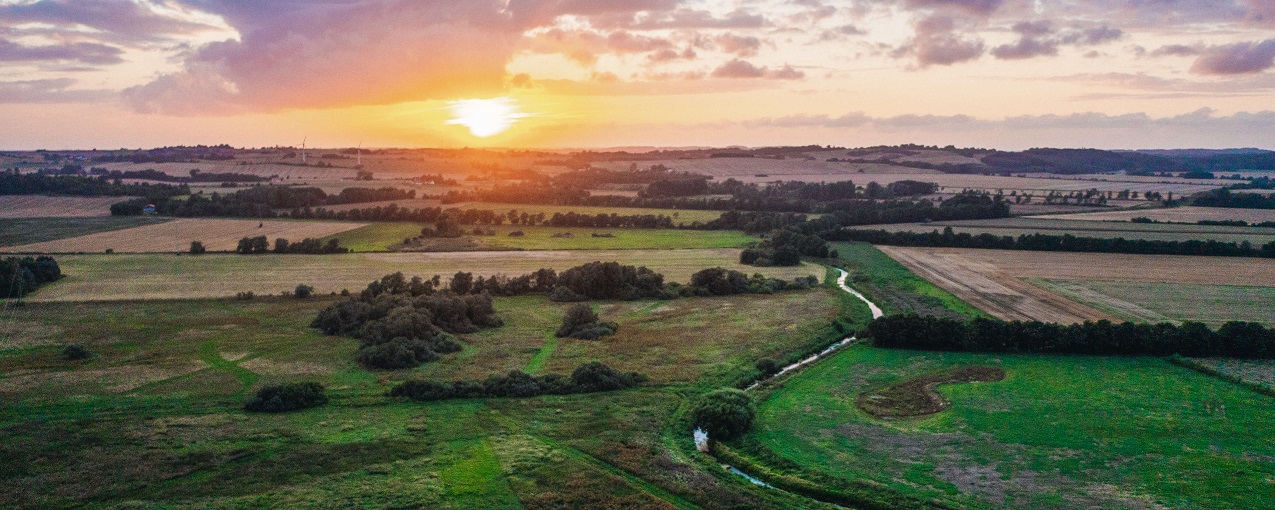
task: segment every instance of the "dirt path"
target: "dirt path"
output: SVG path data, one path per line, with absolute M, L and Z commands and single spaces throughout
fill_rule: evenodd
M 944 372 L 922 376 L 877 391 L 861 393 L 856 400 L 856 406 L 873 417 L 881 419 L 907 418 L 924 416 L 941 412 L 950 405 L 936 390 L 938 385 L 1001 381 L 1006 376 L 1004 370 L 994 367 L 972 366 L 955 368 Z

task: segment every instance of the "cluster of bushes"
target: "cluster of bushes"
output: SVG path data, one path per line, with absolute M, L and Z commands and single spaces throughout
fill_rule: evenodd
M 756 415 L 757 409 L 751 397 L 743 391 L 732 388 L 722 388 L 708 393 L 697 402 L 691 412 L 693 426 L 708 433 L 709 437 L 715 440 L 727 440 L 741 435 L 749 429 Z
M 797 278 L 792 282 L 766 277 L 760 274 L 755 274 L 750 277 L 741 272 L 722 268 L 708 268 L 693 274 L 685 295 L 702 296 L 720 296 L 742 294 L 769 294 L 781 291 L 807 289 L 818 285 L 818 278 L 812 275 Z
M 272 413 L 285 412 L 320 406 L 328 402 L 324 387 L 320 383 L 310 382 L 304 382 L 264 386 L 250 399 L 244 405 L 244 410 L 251 412 L 261 412 Z
M 490 294 L 458 295 L 448 291 L 436 292 L 437 280 L 423 280 L 418 277 L 407 282 L 399 272 L 372 283 L 358 296 L 329 306 L 320 312 L 310 325 L 329 335 L 346 335 L 360 340 L 359 361 L 372 368 L 394 369 L 407 368 L 438 359 L 441 355 L 462 350 L 452 334 L 470 333 L 503 325 L 502 321 L 495 315 Z
M 278 254 L 328 254 L 347 253 L 348 249 L 340 246 L 338 239 L 332 239 L 325 243 L 318 239 L 312 238 L 307 238 L 299 242 L 292 242 L 282 238 L 276 239 L 272 250 L 266 236 L 258 236 L 256 237 L 244 237 L 238 243 L 236 252 L 240 254 L 262 254 L 272 252 Z M 199 254 L 205 252 L 202 244 L 191 243 L 191 254 Z
M 1003 321 L 981 318 L 964 321 L 938 317 L 909 315 L 883 317 L 868 324 L 863 334 L 877 347 L 942 351 L 1050 354 L 1120 355 L 1136 356 L 1140 355 L 1163 356 L 1177 354 L 1194 357 L 1210 357 L 1214 356 L 1261 359 L 1275 358 L 1275 330 L 1253 322 L 1228 322 L 1215 332 L 1202 323 L 1188 322 L 1178 325 L 1168 323 L 1154 324 L 1098 322 L 1064 325 L 1034 321 Z
M 1247 241 L 1237 243 L 1212 240 L 1165 241 L 1161 240 L 1129 240 L 1122 238 L 1103 238 L 1077 237 L 1070 234 L 1057 235 L 1036 233 L 1021 235 L 1017 237 L 985 234 L 954 233 L 950 226 L 941 233 L 937 230 L 926 233 L 873 230 L 842 229 L 822 234 L 823 238 L 832 241 L 858 241 L 884 245 L 991 249 L 1109 253 L 1154 254 L 1275 258 L 1275 241 L 1256 247 Z
M 579 339 L 590 340 L 613 335 L 618 331 L 619 325 L 613 322 L 600 322 L 599 318 L 589 305 L 584 303 L 579 303 L 570 307 L 564 317 L 563 322 L 554 335 L 560 338 L 567 337 Z
M 532 376 L 516 369 L 505 375 L 493 375 L 482 381 L 457 381 L 449 382 L 427 381 L 407 381 L 393 388 L 390 396 L 422 401 L 431 401 L 462 398 L 511 397 L 530 397 L 542 395 L 556 395 L 610 391 L 631 388 L 647 381 L 647 377 L 637 372 L 621 372 L 599 362 L 592 362 L 578 367 L 569 378 L 556 373 L 542 376 Z
M 740 256 L 740 263 L 761 267 L 772 266 L 795 266 L 800 264 L 802 255 L 824 258 L 828 257 L 830 253 L 826 241 L 817 235 L 808 235 L 792 229 L 784 229 L 773 233 L 771 237 L 762 241 L 754 246 L 743 250 Z
M 42 285 L 56 281 L 62 278 L 60 266 L 53 258 L 46 256 L 33 257 L 7 257 L 0 261 L 0 298 L 21 298 L 34 291 Z

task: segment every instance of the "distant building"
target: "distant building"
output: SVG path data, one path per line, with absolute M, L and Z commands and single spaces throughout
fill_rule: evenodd
M 143 208 L 143 214 L 152 215 L 156 213 L 156 206 L 153 204 L 149 204 Z

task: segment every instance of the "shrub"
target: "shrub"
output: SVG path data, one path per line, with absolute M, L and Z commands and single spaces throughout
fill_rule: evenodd
M 285 412 L 320 406 L 328 402 L 323 386 L 315 382 L 306 382 L 302 383 L 291 383 L 267 386 L 260 389 L 253 398 L 247 401 L 244 406 L 246 411 L 255 412 L 267 412 L 272 413 Z
M 198 241 L 192 241 L 189 249 L 189 253 L 193 255 L 197 255 L 202 254 L 206 252 L 206 247 L 202 242 Z
M 564 317 L 562 324 L 555 334 L 558 338 L 567 337 L 590 340 L 613 335 L 618 331 L 618 325 L 610 322 L 599 322 L 599 318 L 587 303 L 579 303 L 570 307 Z
M 600 362 L 595 361 L 580 366 L 572 373 L 571 380 L 577 391 L 584 392 L 611 391 L 635 386 L 647 380 L 645 376 L 636 372 L 622 373 Z
M 239 292 L 235 295 L 237 300 L 250 300 L 254 299 L 255 295 L 253 292 L 250 291 L 246 292 Z
M 741 390 L 730 388 L 722 388 L 709 393 L 698 402 L 692 412 L 693 425 L 708 432 L 709 437 L 720 440 L 736 437 L 749 429 L 756 414 L 756 408 L 752 398 Z
M 779 372 L 781 368 L 775 360 L 771 359 L 762 359 L 756 363 L 756 369 L 761 373 L 764 378 L 775 374 Z
M 504 375 L 493 375 L 482 381 L 461 381 L 445 382 L 408 380 L 390 390 L 390 396 L 406 398 L 419 401 L 430 401 L 460 398 L 507 397 L 529 397 L 541 395 L 581 393 L 616 390 L 634 387 L 648 379 L 643 375 L 635 372 L 623 373 L 596 361 L 577 368 L 570 378 L 557 374 L 533 376 L 518 370 L 514 370 Z
M 577 293 L 570 288 L 565 286 L 556 286 L 548 297 L 551 301 L 560 302 L 577 302 L 586 300 L 587 298 Z
M 294 288 L 293 296 L 299 299 L 306 299 L 312 296 L 315 289 L 311 286 L 303 284 L 299 284 Z
M 68 360 L 81 360 L 89 358 L 91 354 L 86 348 L 78 344 L 72 344 L 64 347 L 61 352 L 62 358 Z

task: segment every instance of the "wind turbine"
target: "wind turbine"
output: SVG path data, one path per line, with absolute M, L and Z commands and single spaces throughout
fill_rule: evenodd
M 361 148 L 362 140 L 361 140 L 358 146 L 357 151 L 357 163 L 360 167 L 361 165 Z
M 301 151 L 301 156 L 303 167 L 306 163 L 306 155 L 305 151 L 306 147 L 306 141 L 309 137 L 305 137 L 302 144 Z

